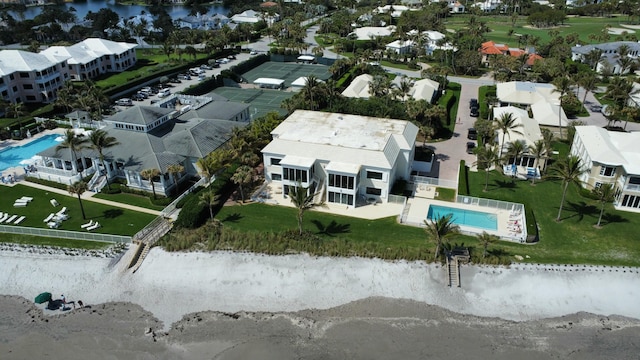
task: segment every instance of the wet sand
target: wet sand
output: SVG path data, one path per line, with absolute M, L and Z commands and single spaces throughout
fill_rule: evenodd
M 382 298 L 369 298 L 326 310 L 308 310 L 287 313 L 247 312 L 230 313 L 200 312 L 187 315 L 164 333 L 161 322 L 139 306 L 128 303 L 107 303 L 52 316 L 46 315 L 28 300 L 14 296 L 0 296 L 0 358 L 8 360 L 46 357 L 53 359 L 329 359 L 520 359 L 635 359 L 640 349 L 640 321 L 616 316 L 606 317 L 583 313 L 545 320 L 519 322 L 457 314 L 438 307 L 412 301 Z

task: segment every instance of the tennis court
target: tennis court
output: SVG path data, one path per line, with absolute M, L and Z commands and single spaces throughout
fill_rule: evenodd
M 324 81 L 330 78 L 329 67 L 324 65 L 314 64 L 291 63 L 275 62 L 267 62 L 241 75 L 250 83 L 253 83 L 256 79 L 265 77 L 285 80 L 285 87 L 289 87 L 293 81 L 300 77 L 305 77 L 313 74 L 318 78 Z
M 296 93 L 276 90 L 262 89 L 246 89 L 227 87 L 219 87 L 212 92 L 225 97 L 231 101 L 246 103 L 250 104 L 250 113 L 252 117 L 260 117 L 272 111 L 277 111 L 282 115 L 286 115 L 287 111 L 279 106 L 282 102 L 282 101 L 294 95 Z

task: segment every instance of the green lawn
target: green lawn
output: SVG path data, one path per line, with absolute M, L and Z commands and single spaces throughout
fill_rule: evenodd
M 110 194 L 97 193 L 93 197 L 117 202 L 145 208 L 160 211 L 165 207 L 152 204 L 150 198 L 146 196 L 139 195 L 126 193 Z
M 0 186 L 0 197 L 3 201 L 0 206 L 0 212 L 6 212 L 10 214 L 25 215 L 26 219 L 19 226 L 42 228 L 47 228 L 43 221 L 50 213 L 59 211 L 65 205 L 68 210 L 69 219 L 61 223 L 60 230 L 81 231 L 80 225 L 86 223 L 90 220 L 98 221 L 102 226 L 92 232 L 118 235 L 131 236 L 141 229 L 154 219 L 154 215 L 147 214 L 105 205 L 85 200 L 82 202 L 87 219 L 83 220 L 78 198 L 49 192 L 18 184 L 13 187 Z M 26 207 L 17 208 L 12 206 L 14 200 L 26 195 L 35 199 Z M 54 208 L 49 201 L 54 198 L 59 202 L 60 206 Z
M 541 44 L 547 43 L 551 38 L 549 35 L 549 29 L 537 29 L 529 27 L 525 17 L 520 17 L 514 29 L 514 35 L 510 36 L 507 34 L 512 27 L 509 14 L 504 16 L 483 16 L 479 20 L 486 22 L 491 31 L 486 36 L 487 40 L 492 40 L 498 43 L 505 43 L 514 47 L 518 47 L 518 36 L 515 34 L 527 34 L 540 37 Z M 588 36 L 592 34 L 599 35 L 608 26 L 618 28 L 624 28 L 623 24 L 630 24 L 627 17 L 620 16 L 618 17 L 604 18 L 582 17 L 573 17 L 567 18 L 565 25 L 552 29 L 558 31 L 560 35 L 565 36 L 571 33 L 575 33 L 579 34 L 579 39 L 585 43 L 595 43 Z M 457 15 L 448 19 L 445 25 L 448 29 L 459 30 L 464 28 L 464 23 L 468 20 L 468 15 Z M 636 34 L 635 30 L 625 28 L 629 34 Z M 615 41 L 618 35 L 611 35 L 610 41 Z
M 387 218 L 375 221 L 334 215 L 317 211 L 307 211 L 304 218 L 304 228 L 325 238 L 331 238 L 338 237 L 350 242 L 370 243 L 374 242 L 383 244 L 389 247 L 405 246 L 411 248 L 420 248 L 431 245 L 426 241 L 426 236 L 423 230 L 419 228 L 404 226 L 396 223 L 395 217 Z M 224 206 L 216 216 L 226 227 L 251 232 L 278 232 L 297 228 L 296 209 L 289 207 L 260 204 L 259 203 L 240 206 Z M 330 226 L 334 231 L 324 232 L 320 230 Z
M 528 209 L 533 211 L 539 227 L 540 243 L 530 246 L 502 244 L 501 247 L 512 254 L 529 255 L 531 258 L 524 261 L 546 263 L 577 263 L 615 265 L 640 266 L 640 250 L 635 235 L 640 225 L 640 214 L 618 211 L 610 204 L 606 205 L 601 229 L 594 228 L 600 212 L 600 204 L 596 201 L 581 197 L 576 186 L 570 186 L 560 222 L 555 221 L 559 209 L 562 192 L 561 183 L 557 181 L 542 181 L 533 186 L 527 181 L 514 181 L 494 171 L 490 173 L 488 192 L 482 192 L 485 181 L 484 173 L 469 173 L 469 183 L 472 196 L 522 203 Z M 535 220 L 527 218 L 528 223 Z
M 91 250 L 104 249 L 112 245 L 112 244 L 104 242 L 100 242 L 55 238 L 42 237 L 26 235 L 10 234 L 3 234 L 0 238 L 0 242 L 19 244 L 37 245 L 44 246 L 51 246 L 67 248 L 82 249 Z

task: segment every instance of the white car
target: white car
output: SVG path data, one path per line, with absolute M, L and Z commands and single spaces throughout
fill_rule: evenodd
M 165 89 L 161 89 L 158 93 L 158 97 L 161 98 L 169 96 L 171 93 L 170 89 L 168 88 L 163 88 Z
M 257 51 L 253 50 L 248 54 L 253 55 L 257 55 Z

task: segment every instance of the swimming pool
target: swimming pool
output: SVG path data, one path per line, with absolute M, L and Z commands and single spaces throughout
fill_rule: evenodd
M 497 215 L 495 214 L 477 211 L 449 207 L 437 205 L 430 205 L 428 210 L 427 219 L 432 220 L 452 213 L 452 221 L 456 224 L 488 230 L 497 230 Z
M 30 159 L 38 153 L 60 143 L 56 139 L 61 135 L 54 134 L 50 134 L 30 142 L 21 146 L 13 146 L 0 150 L 0 172 L 12 167 L 20 166 L 22 161 Z

